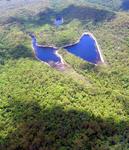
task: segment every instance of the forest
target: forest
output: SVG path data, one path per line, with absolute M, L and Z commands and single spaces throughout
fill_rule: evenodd
M 113 1 L 109 0 L 101 1 L 103 0 L 64 0 L 12 0 L 8 1 L 0 0 L 0 150 L 129 150 L 129 12 L 127 7 L 128 1 L 126 0 Z M 62 47 L 65 45 L 76 42 L 84 32 L 90 32 L 94 34 L 101 49 L 105 62 L 103 65 L 95 65 L 87 62 L 69 53 L 64 48 L 59 48 L 59 52 L 66 64 L 65 70 L 61 71 L 51 67 L 37 60 L 33 52 L 31 44 L 30 32 L 35 34 L 40 45 L 50 45 L 58 47 Z M 57 15 L 63 16 L 64 20 L 63 25 L 58 28 L 53 25 L 54 20 Z

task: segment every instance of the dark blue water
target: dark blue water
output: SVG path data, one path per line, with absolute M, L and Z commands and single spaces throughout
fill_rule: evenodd
M 63 48 L 65 49 L 69 52 L 81 58 L 86 61 L 96 64 L 99 62 L 101 62 L 101 58 L 98 50 L 97 47 L 95 40 L 88 34 L 84 34 L 78 43 L 71 46 L 67 46 Z
M 55 20 L 54 24 L 58 27 L 64 23 L 62 22 L 64 22 L 62 17 L 57 17 Z
M 121 8 L 126 11 L 127 10 L 129 10 L 129 0 L 122 0 Z
M 38 46 L 37 41 L 36 43 L 36 38 L 34 36 L 30 36 L 32 37 L 32 42 L 33 48 L 35 52 L 36 57 L 40 60 L 48 63 L 50 62 L 59 63 L 61 62 L 61 58 L 55 54 L 55 53 L 57 49 L 52 47 L 50 47 Z

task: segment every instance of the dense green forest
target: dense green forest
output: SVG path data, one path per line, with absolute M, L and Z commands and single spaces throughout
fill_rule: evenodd
M 95 0 L 42 0 L 12 0 L 8 1 L 2 0 L 0 2 L 0 150 L 129 150 L 129 13 L 127 7 L 125 8 L 127 1 Z M 83 32 L 92 32 L 95 36 L 101 48 L 105 60 L 105 64 L 96 66 L 80 59 L 60 48 L 59 52 L 64 58 L 66 65 L 64 71 L 60 71 L 36 60 L 31 45 L 31 39 L 27 34 L 32 31 L 36 36 L 40 44 L 47 45 L 53 45 L 59 47 L 72 43 L 79 39 Z M 54 19 L 58 14 L 64 17 L 64 23 L 60 28 L 56 28 L 53 24 Z M 115 6 L 111 4 L 114 2 Z

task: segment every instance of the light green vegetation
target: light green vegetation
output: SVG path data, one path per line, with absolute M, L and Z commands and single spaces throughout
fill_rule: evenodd
M 19 13 L 21 6 L 7 11 L 13 18 L 9 18 L 5 15 L 1 20 L 0 31 L 0 150 L 87 150 L 129 150 L 129 62 L 129 19 L 128 12 L 115 12 L 105 9 L 103 11 L 101 6 L 93 7 L 93 4 L 87 4 L 77 3 L 73 5 L 74 1 L 69 0 L 61 4 L 61 8 L 54 7 L 55 3 L 48 1 L 42 6 L 40 2 L 35 6 L 35 2 L 27 5 L 26 13 L 24 12 Z M 94 66 L 68 53 L 63 49 L 60 48 L 59 52 L 63 57 L 67 65 L 65 71 L 61 72 L 40 62 L 35 59 L 31 46 L 31 40 L 27 33 L 31 31 L 35 33 L 40 44 L 53 45 L 61 47 L 77 40 L 85 30 L 91 32 L 95 35 L 104 55 L 106 63 L 105 65 Z M 64 15 L 65 21 L 64 25 L 57 29 L 53 25 L 53 20 L 57 13 Z

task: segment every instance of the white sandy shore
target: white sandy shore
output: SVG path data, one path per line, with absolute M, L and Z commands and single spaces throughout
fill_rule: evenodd
M 46 48 L 54 48 L 55 50 L 54 54 L 61 59 L 61 63 L 57 62 L 53 64 L 57 65 L 60 64 L 64 65 L 65 63 L 62 57 L 58 52 L 58 48 L 53 46 L 48 46 L 38 45 L 36 41 L 36 46 Z M 33 41 L 32 44 L 32 48 L 36 59 L 42 62 L 43 63 L 48 64 L 46 65 L 51 66 L 50 64 L 46 62 L 41 60 L 36 56 L 35 49 L 33 45 Z M 31 38 L 32 38 L 32 37 L 31 36 Z
M 95 42 L 96 47 L 100 56 L 101 62 L 101 63 L 105 63 L 104 59 L 102 55 L 101 50 L 96 38 L 95 37 L 92 33 L 88 32 L 84 32 L 81 36 L 80 39 L 75 42 L 76 43 L 71 44 L 61 47 L 61 48 L 65 49 L 66 47 L 73 46 L 78 43 L 79 43 L 81 39 L 84 35 L 88 35 L 93 38 L 93 39 Z M 58 53 L 58 48 L 53 46 L 48 46 L 38 45 L 36 41 L 36 46 L 46 48 L 54 48 L 55 50 L 54 54 L 60 58 L 61 59 L 61 63 L 58 62 L 53 64 L 57 65 L 60 64 L 64 65 L 65 63 L 65 61 L 64 61 L 62 56 Z M 46 64 L 50 66 L 52 66 L 50 64 L 39 59 L 36 55 L 35 50 L 33 46 L 33 41 L 32 44 L 32 48 L 34 53 L 37 60 L 41 61 L 41 62 Z M 96 63 L 95 65 L 97 65 Z
M 78 39 L 75 43 L 64 46 L 61 48 L 65 49 L 66 47 L 73 46 L 79 43 L 81 39 L 84 35 L 89 35 L 91 38 L 92 36 L 92 38 L 95 42 L 96 47 L 100 56 L 101 62 L 101 63 L 105 63 L 104 58 L 103 58 L 101 50 L 96 38 L 95 37 L 92 33 L 88 32 L 84 32 L 79 39 L 79 41 Z

